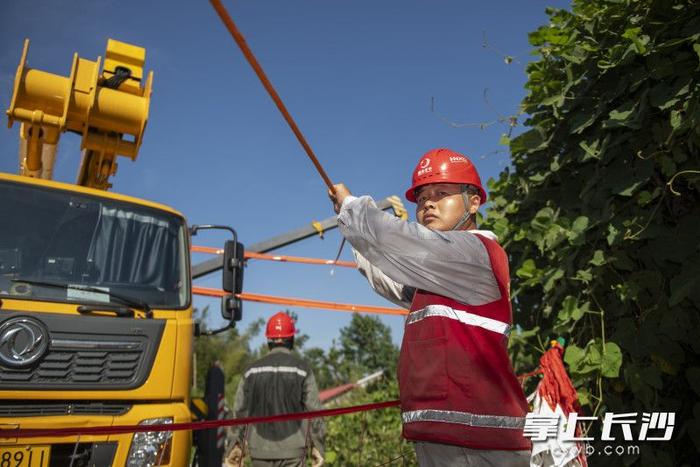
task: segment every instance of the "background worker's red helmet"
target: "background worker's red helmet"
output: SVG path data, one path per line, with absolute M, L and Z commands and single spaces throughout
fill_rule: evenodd
M 412 186 L 406 191 L 405 196 L 408 201 L 416 203 L 415 190 L 420 186 L 437 183 L 448 183 L 467 184 L 472 185 L 478 188 L 481 196 L 481 204 L 486 202 L 487 196 L 482 184 L 478 173 L 475 167 L 467 157 L 461 154 L 446 148 L 437 148 L 429 151 L 422 156 L 413 172 L 412 182 Z
M 285 338 L 293 337 L 295 333 L 295 328 L 293 319 L 287 314 L 283 312 L 278 312 L 269 319 L 267 325 L 265 335 L 268 339 Z

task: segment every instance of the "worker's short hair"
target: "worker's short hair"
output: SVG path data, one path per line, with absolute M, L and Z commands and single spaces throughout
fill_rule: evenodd
M 463 184 L 462 187 L 462 191 L 467 193 L 467 194 L 471 196 L 476 195 L 480 197 L 481 199 L 481 190 L 477 187 L 473 185 L 469 184 Z
M 277 347 L 284 347 L 290 350 L 294 347 L 294 336 L 286 338 L 278 338 L 268 339 L 268 347 L 270 350 Z

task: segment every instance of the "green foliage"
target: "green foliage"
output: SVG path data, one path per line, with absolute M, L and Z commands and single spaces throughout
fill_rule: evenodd
M 250 340 L 259 334 L 264 322 L 261 318 L 255 321 L 242 333 L 237 329 L 232 329 L 226 332 L 213 336 L 202 336 L 194 340 L 195 362 L 195 387 L 193 393 L 194 397 L 203 397 L 207 372 L 216 361 L 221 365 L 225 376 L 225 397 L 229 407 L 232 407 L 240 376 L 247 365 L 258 357 L 250 351 L 249 344 Z M 195 314 L 204 322 L 209 309 L 205 308 L 200 314 L 195 309 Z
M 340 330 L 340 351 L 344 361 L 361 372 L 359 376 L 380 370 L 385 370 L 386 374 L 394 376 L 396 372 L 396 366 L 398 358 L 398 350 L 392 343 L 390 329 L 374 316 L 354 313 L 350 324 Z
M 674 440 L 661 446 L 642 445 L 641 463 L 669 461 L 676 466 L 692 460 L 690 445 L 700 446 L 700 418 L 697 389 L 700 348 L 700 252 L 698 238 L 700 230 L 700 6 L 690 0 L 574 0 L 571 11 L 549 9 L 550 22 L 528 36 L 539 58 L 528 65 L 527 95 L 522 104 L 529 130 L 511 139 L 512 166 L 489 183 L 491 204 L 485 223 L 499 235 L 511 258 L 514 317 L 518 324 L 509 344 L 517 372 L 531 371 L 548 341 L 562 335 L 569 343 L 565 362 L 589 412 L 677 411 Z
M 351 414 L 327 419 L 326 452 L 326 461 L 328 465 L 335 466 L 366 465 L 416 465 L 414 450 L 412 445 L 401 438 L 401 421 L 398 407 Z M 398 386 L 395 378 L 370 387 L 367 391 L 355 390 L 349 398 L 342 401 L 342 405 L 356 405 L 398 399 Z
M 304 351 L 303 355 L 311 365 L 314 370 L 319 386 L 325 388 L 356 381 L 362 377 L 383 369 L 385 377 L 394 379 L 396 374 L 396 367 L 398 359 L 398 348 L 392 344 L 391 329 L 382 323 L 377 317 L 354 313 L 351 322 L 345 327 L 341 329 L 339 343 L 335 341 L 327 353 L 318 348 L 311 348 Z

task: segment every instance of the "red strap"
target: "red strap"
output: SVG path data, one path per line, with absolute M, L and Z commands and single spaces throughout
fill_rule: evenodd
M 196 422 L 149 425 L 128 425 L 56 428 L 0 429 L 0 439 L 18 438 L 58 437 L 63 436 L 114 434 L 145 432 L 153 432 L 208 429 L 226 426 L 231 426 L 290 420 L 296 420 L 332 416 L 399 406 L 399 400 L 392 400 L 383 402 L 309 412 L 295 413 L 261 417 L 251 417 L 222 420 L 211 420 Z

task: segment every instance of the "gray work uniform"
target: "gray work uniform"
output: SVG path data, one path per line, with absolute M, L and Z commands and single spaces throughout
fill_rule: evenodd
M 359 270 L 368 280 L 373 289 L 385 298 L 398 305 L 409 309 L 416 289 L 424 290 L 447 297 L 468 305 L 479 306 L 500 299 L 500 292 L 486 248 L 475 234 L 496 240 L 496 236 L 492 232 L 481 230 L 459 231 L 435 231 L 414 222 L 406 222 L 378 209 L 370 196 L 357 197 L 347 196 L 343 202 L 338 218 L 339 230 L 352 246 Z M 421 467 L 476 466 L 529 466 L 530 451 L 479 450 L 437 443 L 420 442 L 415 444 L 418 461 Z
M 302 359 L 284 347 L 275 347 L 268 354 L 247 368 L 237 390 L 233 411 L 234 418 L 266 416 L 319 410 L 321 406 L 316 381 L 309 365 Z M 241 445 L 247 440 L 249 451 L 254 465 L 284 467 L 300 465 L 307 451 L 314 447 L 323 454 L 324 421 L 318 418 L 310 421 L 304 420 L 296 420 L 256 424 L 245 427 L 234 427 L 231 433 L 233 440 Z

